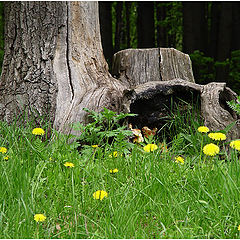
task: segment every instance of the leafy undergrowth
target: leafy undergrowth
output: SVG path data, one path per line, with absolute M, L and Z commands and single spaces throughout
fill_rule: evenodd
M 45 133 L 38 129 L 32 134 L 33 126 L 24 127 L 8 126 L 5 122 L 0 122 L 0 189 L 0 238 L 136 238 L 240 238 L 238 227 L 240 223 L 240 167 L 238 145 L 224 140 L 215 140 L 209 137 L 207 131 L 197 129 L 202 123 L 193 121 L 190 130 L 183 129 L 175 136 L 170 143 L 160 142 L 152 137 L 144 136 L 144 142 L 134 143 L 129 141 L 130 132 L 117 124 L 117 120 L 124 119 L 124 115 L 119 116 L 105 109 L 102 115 L 95 115 L 94 121 L 86 126 L 76 125 L 76 129 L 86 130 L 84 134 L 75 141 L 68 143 L 71 137 L 54 132 L 53 136 L 50 140 L 45 139 L 47 127 L 41 126 Z M 203 152 L 203 148 L 211 143 L 218 147 L 209 148 Z M 36 218 L 36 214 L 41 214 L 47 218 Z M 218 139 L 227 132 L 222 131 L 223 135 L 216 135 Z M 99 117 L 103 117 L 100 124 Z

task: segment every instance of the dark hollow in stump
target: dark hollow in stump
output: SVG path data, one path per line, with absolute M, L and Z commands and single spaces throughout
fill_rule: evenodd
M 201 115 L 203 117 L 205 126 L 208 126 L 211 131 L 219 131 L 224 129 L 235 121 L 236 123 L 227 134 L 227 140 L 240 138 L 240 117 L 231 109 L 227 106 L 227 101 L 236 100 L 238 95 L 227 87 L 225 83 L 214 82 L 204 85 L 200 85 L 195 83 L 193 75 L 191 61 L 189 56 L 173 48 L 154 48 L 152 49 L 129 49 L 123 50 L 115 54 L 113 60 L 113 73 L 126 87 L 123 93 L 122 106 L 122 111 L 127 112 L 136 113 L 139 115 L 131 120 L 136 127 L 141 128 L 144 126 L 161 128 L 164 123 L 163 118 L 169 114 L 169 110 L 171 99 L 176 103 L 178 98 L 190 103 L 198 98 L 200 99 L 199 104 Z M 182 105 L 178 110 L 183 111 L 186 106 Z
M 190 104 L 195 101 L 196 101 L 199 96 L 200 101 L 199 105 L 200 105 L 201 114 L 204 120 L 204 125 L 209 127 L 211 131 L 217 131 L 222 130 L 232 123 L 236 121 L 236 123 L 228 133 L 227 135 L 228 139 L 237 139 L 240 135 L 240 117 L 230 108 L 228 106 L 226 102 L 237 98 L 237 94 L 227 87 L 225 83 L 219 83 L 213 82 L 206 85 L 201 85 L 193 83 L 180 79 L 174 79 L 170 81 L 159 81 L 149 82 L 139 85 L 133 89 L 128 90 L 124 90 L 123 107 L 124 112 L 138 113 L 137 117 L 131 119 L 131 121 L 136 127 L 141 128 L 144 126 L 148 126 L 152 128 L 157 127 L 159 130 L 165 123 L 164 119 L 169 113 L 171 98 L 177 103 L 177 99 L 179 98 Z M 183 103 L 179 110 L 180 113 L 186 110 Z

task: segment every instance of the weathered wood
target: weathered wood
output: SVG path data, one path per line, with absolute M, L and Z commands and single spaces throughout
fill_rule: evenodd
M 138 115 L 135 119 L 131 119 L 133 123 L 138 125 L 137 127 L 141 129 L 143 126 L 156 127 L 160 129 L 162 125 L 161 119 L 167 112 L 167 107 L 170 107 L 171 96 L 181 98 L 188 102 L 191 102 L 192 98 L 199 96 L 201 100 L 201 114 L 205 120 L 205 125 L 209 127 L 211 131 L 217 131 L 222 130 L 235 121 L 238 123 L 228 132 L 228 139 L 235 139 L 240 137 L 240 117 L 228 107 L 226 102 L 237 98 L 237 94 L 227 87 L 225 83 L 218 83 L 214 82 L 206 85 L 200 85 L 180 79 L 173 79 L 170 81 L 153 81 L 141 84 L 132 89 L 126 90 L 124 92 L 122 111 L 126 112 L 137 113 Z
M 228 136 L 229 139 L 235 139 L 240 138 L 240 117 L 228 106 L 226 102 L 237 99 L 237 94 L 230 89 L 231 88 L 226 87 L 226 83 L 219 83 L 213 82 L 203 86 L 201 90 L 201 110 L 205 121 L 205 125 L 214 130 L 221 130 L 223 129 L 235 121 L 237 121 L 236 125 L 229 131 Z
M 134 87 L 141 84 L 151 81 L 166 81 L 171 80 L 176 78 L 180 78 L 190 82 L 194 82 L 191 61 L 188 55 L 181 52 L 175 49 L 171 48 L 153 48 L 149 49 L 128 49 L 120 51 L 114 54 L 113 63 L 113 67 L 112 71 L 114 76 L 118 79 L 127 87 Z
M 86 122 L 86 112 L 82 110 L 84 107 L 99 111 L 106 107 L 118 111 L 119 103 L 122 93 L 123 85 L 109 74 L 107 64 L 103 55 L 100 33 L 98 10 L 98 2 L 49 2 L 7 2 L 5 6 L 6 14 L 5 39 L 5 52 L 0 85 L 0 118 L 10 123 L 16 118 L 22 115 L 32 117 L 38 122 L 40 116 L 46 116 L 57 130 L 63 131 L 64 127 L 71 123 L 79 121 Z

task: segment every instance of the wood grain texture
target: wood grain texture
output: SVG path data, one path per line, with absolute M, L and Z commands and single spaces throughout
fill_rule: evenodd
M 104 107 L 117 111 L 120 105 L 122 95 L 123 87 L 119 80 L 113 78 L 108 71 L 108 66 L 105 60 L 103 53 L 101 42 L 99 21 L 98 14 L 98 2 L 68 2 L 67 42 L 65 44 L 67 48 L 67 54 L 66 58 L 69 74 L 68 78 L 70 83 L 72 93 L 67 102 L 62 99 L 57 102 L 56 119 L 55 117 L 54 126 L 61 131 L 70 124 L 78 121 L 83 122 L 87 122 L 87 116 L 83 108 L 88 108 L 92 110 L 99 111 L 103 110 Z M 65 78 L 62 79 L 63 72 L 59 71 L 56 71 L 59 77 L 58 83 L 65 87 Z M 63 99 L 66 92 L 62 91 Z M 65 107 L 62 107 L 62 103 L 64 103 Z M 57 94 L 60 96 L 61 92 Z
M 134 87 L 141 84 L 151 81 L 168 81 L 176 78 L 180 78 L 190 82 L 195 82 L 193 75 L 191 61 L 188 55 L 181 52 L 175 49 L 171 48 L 153 48 L 149 49 L 129 49 L 123 50 L 114 54 L 113 63 L 113 76 L 117 78 L 127 87 Z
M 228 107 L 226 101 L 237 100 L 237 94 L 230 89 L 231 88 L 226 87 L 226 83 L 221 83 L 213 82 L 203 86 L 201 92 L 201 106 L 202 114 L 205 120 L 205 125 L 209 126 L 209 128 L 215 130 L 215 131 L 224 129 L 229 125 L 235 121 L 236 121 L 236 125 L 229 131 L 228 135 L 231 139 L 235 139 L 240 138 L 240 117 L 232 109 Z

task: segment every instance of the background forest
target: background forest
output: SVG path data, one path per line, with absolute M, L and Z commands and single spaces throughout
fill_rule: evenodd
M 100 1 L 99 3 L 101 34 L 104 53 L 108 63 L 111 73 L 111 66 L 113 54 L 120 50 L 128 48 L 141 48 L 170 47 L 175 48 L 190 55 L 192 62 L 194 75 L 196 83 L 203 84 L 214 81 L 224 82 L 240 95 L 240 2 L 224 2 L 213 1 L 206 2 L 173 1 L 169 2 L 161 1 L 141 1 L 137 2 L 127 1 Z M 4 4 L 0 1 L 0 69 L 2 64 L 4 52 Z
M 203 2 L 173 1 L 169 2 L 159 1 L 154 2 L 150 1 L 146 2 L 118 1 L 99 2 L 100 20 L 102 41 L 104 53 L 111 69 L 112 55 L 120 50 L 128 48 L 141 48 L 170 47 L 175 48 L 190 55 L 192 62 L 194 75 L 196 83 L 205 84 L 212 81 L 223 82 L 227 82 L 227 85 L 239 94 L 240 88 L 240 2 Z

